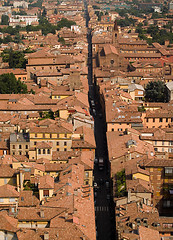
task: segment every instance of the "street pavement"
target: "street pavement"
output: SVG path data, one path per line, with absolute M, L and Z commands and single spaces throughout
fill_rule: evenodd
M 110 183 L 109 167 L 107 153 L 107 146 L 105 128 L 105 123 L 104 118 L 100 118 L 101 111 L 97 110 L 97 115 L 95 118 L 95 127 L 94 132 L 95 130 L 96 150 L 96 156 L 98 160 L 100 158 L 98 157 L 103 157 L 105 162 L 104 163 L 104 170 L 100 171 L 98 167 L 98 164 L 95 164 L 94 171 L 94 182 L 96 182 L 98 186 L 94 188 L 95 196 L 95 211 L 96 217 L 97 235 L 97 239 L 100 240 L 110 240 L 115 239 L 115 230 L 114 213 L 114 209 L 113 202 L 111 196 L 110 187 L 111 181 Z M 106 186 L 106 182 L 109 182 L 109 187 Z
M 114 206 L 113 201 L 111 197 L 110 188 L 111 183 L 110 180 L 109 168 L 107 148 L 106 133 L 106 128 L 105 121 L 100 104 L 98 100 L 99 99 L 96 95 L 95 90 L 93 84 L 93 80 L 92 57 L 92 37 L 90 29 L 88 29 L 88 33 L 87 37 L 88 43 L 88 70 L 89 100 L 91 112 L 94 118 L 94 130 L 96 145 L 96 158 L 103 157 L 104 161 L 104 168 L 101 172 L 98 167 L 98 163 L 95 164 L 94 171 L 94 180 L 96 187 L 94 187 L 95 212 L 96 218 L 96 228 L 97 240 L 115 240 L 115 225 Z M 86 0 L 84 0 L 85 8 L 86 22 L 86 26 L 88 26 L 88 21 L 89 19 L 87 9 L 87 5 Z M 106 182 L 110 182 L 109 186 L 110 187 L 106 186 Z M 91 101 L 94 101 L 95 105 L 91 104 Z

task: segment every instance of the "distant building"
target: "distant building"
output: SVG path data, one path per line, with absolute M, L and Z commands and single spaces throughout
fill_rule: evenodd
M 38 22 L 38 17 L 36 16 L 29 16 L 25 15 L 25 16 L 16 15 L 11 17 L 10 16 L 9 22 L 9 26 L 12 26 L 16 24 L 19 25 L 21 21 L 22 22 L 25 22 L 26 25 L 31 25 L 33 21 L 34 22 Z
M 13 4 L 14 9 L 15 8 L 20 7 L 24 8 L 28 8 L 28 3 L 25 1 L 14 1 Z
M 172 0 L 169 4 L 169 10 L 173 10 L 173 2 Z

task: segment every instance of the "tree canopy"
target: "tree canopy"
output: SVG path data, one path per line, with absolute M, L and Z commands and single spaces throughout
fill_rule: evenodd
M 13 73 L 7 73 L 9 74 L 4 74 L 0 75 L 0 94 L 10 94 L 15 93 L 13 94 L 22 93 L 24 94 L 27 93 L 27 86 L 19 80 L 16 79 Z
M 39 20 L 39 25 L 37 26 L 28 25 L 25 27 L 23 27 L 17 26 L 13 28 L 14 27 L 9 26 L 2 28 L 0 28 L 0 32 L 5 33 L 9 33 L 7 34 L 14 35 L 18 38 L 19 34 L 19 31 L 24 30 L 28 31 L 26 32 L 32 31 L 36 31 L 41 30 L 43 35 L 47 35 L 49 33 L 55 34 L 55 30 L 59 30 L 64 27 L 70 28 L 72 24 L 73 25 L 76 25 L 76 22 L 68 20 L 69 19 L 63 18 L 58 22 L 57 21 L 57 25 L 53 25 L 50 23 L 49 22 L 46 17 L 41 15 L 41 11 L 40 13 Z M 9 42 L 9 39 L 7 39 L 6 42 L 1 41 L 0 43 L 4 43 Z M 15 38 L 14 40 L 13 38 L 13 42 L 15 42 Z M 16 40 L 19 41 L 19 40 L 20 39 Z M 12 37 L 14 38 L 14 36 Z M 44 13 L 44 10 L 43 11 Z
M 25 56 L 24 52 L 29 52 L 33 52 L 34 51 L 29 51 L 29 48 L 28 51 L 26 50 L 23 52 L 19 51 L 14 51 L 11 49 L 5 49 L 1 54 L 1 55 L 3 62 L 7 62 L 9 63 L 9 67 L 12 68 L 26 68 L 27 60 L 26 58 L 25 60 Z
M 21 51 L 16 51 L 10 50 L 9 54 L 9 58 L 8 63 L 9 61 L 9 67 L 12 68 L 26 68 L 26 65 L 27 61 L 24 57 L 24 53 L 20 52 Z
M 9 19 L 10 18 L 6 15 L 2 15 L 1 18 L 1 25 L 8 25 Z
M 148 83 L 145 89 L 145 97 L 146 101 L 153 102 L 168 102 L 168 91 L 166 85 L 161 81 L 152 81 Z

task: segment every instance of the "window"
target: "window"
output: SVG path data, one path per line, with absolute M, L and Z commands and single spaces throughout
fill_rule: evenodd
M 43 196 L 45 197 L 49 197 L 49 190 L 43 190 Z
M 154 148 L 154 152 L 155 150 L 157 153 L 158 149 L 159 148 Z
M 153 122 L 155 122 L 155 118 L 153 118 Z
M 171 153 L 172 151 L 172 149 L 170 148 L 168 148 L 168 152 Z
M 64 147 L 64 151 L 67 151 L 66 147 L 65 149 Z
M 168 118 L 166 118 L 166 122 L 168 122 Z
M 0 202 L 4 202 L 4 199 L 2 198 L 0 198 Z
M 161 175 L 157 175 L 157 180 L 161 180 Z
M 38 154 L 41 154 L 41 149 L 38 149 Z
M 170 168 L 166 167 L 165 170 L 165 175 L 172 175 L 173 173 L 173 168 Z
M 163 228 L 172 228 L 173 226 L 173 224 L 171 223 L 163 223 Z M 164 203 L 163 204 L 164 206 Z
M 13 185 L 16 185 L 16 178 L 13 178 Z
M 113 66 L 114 63 L 114 60 L 112 58 L 110 62 Z
M 162 141 L 162 145 L 164 146 L 164 141 Z
M 35 146 L 37 142 L 34 142 L 34 144 Z
M 157 145 L 157 141 L 155 141 L 155 145 Z
M 170 200 L 167 200 L 163 201 L 163 207 L 167 207 L 166 208 L 171 206 L 171 204 Z M 172 224 L 171 223 L 171 225 L 172 225 Z
M 23 146 L 19 145 L 19 149 L 22 149 L 22 147 Z
M 162 122 L 164 120 L 161 118 L 159 118 L 159 122 Z
M 20 150 L 19 155 L 22 155 L 22 152 Z
M 13 145 L 13 149 L 15 149 L 15 145 Z
M 11 202 L 15 202 L 15 198 L 10 198 L 9 201 Z
M 112 131 L 114 131 L 114 128 L 112 128 Z
M 64 146 L 67 146 L 67 142 L 64 142 Z
M 24 201 L 24 197 L 21 197 L 21 201 Z
M 47 154 L 50 154 L 50 149 L 48 149 L 47 152 Z
M 85 177 L 88 178 L 89 177 L 89 173 L 87 172 L 85 172 Z
M 59 151 L 59 148 L 57 148 L 57 151 Z
M 43 154 L 45 154 L 45 149 L 43 149 Z
M 146 118 L 146 122 L 148 122 L 148 118 Z
M 23 80 L 26 80 L 26 77 L 23 77 Z
M 25 145 L 25 149 L 28 149 L 28 145 Z
M 67 138 L 67 134 L 65 134 L 65 138 Z
M 59 146 L 59 142 L 57 142 L 57 146 Z
M 37 134 L 35 134 L 36 139 L 37 138 Z

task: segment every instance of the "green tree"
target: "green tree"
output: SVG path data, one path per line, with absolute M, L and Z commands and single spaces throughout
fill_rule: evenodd
M 27 86 L 19 80 L 16 79 L 13 73 L 7 73 L 9 74 L 4 74 L 0 75 L 0 94 L 10 94 L 15 93 L 13 94 L 22 93 L 24 94 L 27 93 Z
M 55 119 L 54 116 L 54 112 L 51 110 L 48 111 L 50 112 L 40 112 L 39 115 L 40 113 L 40 117 L 43 121 L 43 119 Z
M 116 177 L 116 191 L 115 193 L 116 197 L 121 197 L 126 195 L 127 194 L 126 187 L 126 180 L 125 169 L 121 170 L 123 171 L 117 172 Z
M 42 14 L 43 17 L 46 17 L 47 13 L 46 9 L 44 7 Z
M 146 101 L 153 102 L 168 102 L 168 91 L 166 85 L 161 81 L 152 81 L 148 83 L 145 89 L 145 97 Z
M 12 68 L 26 68 L 27 61 L 24 56 L 24 53 L 23 53 L 19 51 L 14 51 L 11 49 L 10 48 L 9 55 L 9 67 Z
M 63 18 L 57 23 L 57 27 L 59 28 L 68 27 L 66 28 L 71 28 L 72 25 L 76 25 L 76 22 L 68 20 L 69 19 Z
M 6 15 L 2 15 L 1 18 L 1 25 L 8 25 L 9 19 L 10 18 Z
M 58 42 L 59 42 L 63 45 L 65 45 L 65 41 L 63 37 L 59 37 Z
M 39 1 L 32 3 L 34 4 L 29 4 L 29 8 L 35 7 L 42 8 L 42 6 L 43 0 L 37 0 Z

